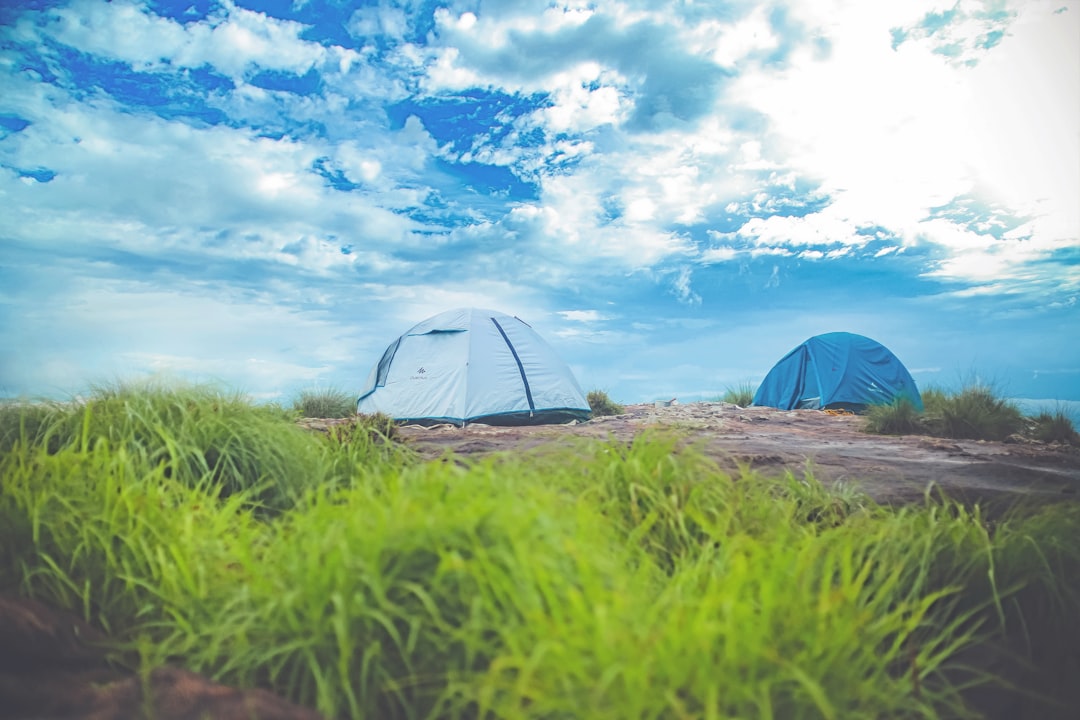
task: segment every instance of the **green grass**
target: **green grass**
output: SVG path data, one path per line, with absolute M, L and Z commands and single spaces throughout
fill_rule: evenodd
M 1041 412 L 1033 418 L 1033 426 L 1031 433 L 1034 438 L 1043 442 L 1051 443 L 1080 444 L 1080 438 L 1071 420 L 1063 410 L 1059 409 L 1053 412 Z
M 266 687 L 335 718 L 723 718 L 974 717 L 987 686 L 1004 692 L 1014 717 L 1070 717 L 1080 648 L 1080 504 L 1017 510 L 991 522 L 978 511 L 935 496 L 918 505 L 887 508 L 848 488 L 830 489 L 810 478 L 725 475 L 703 454 L 671 435 L 647 434 L 630 443 L 582 441 L 471 461 L 451 456 L 423 463 L 393 439 L 395 427 L 383 417 L 357 418 L 328 434 L 298 432 L 290 420 L 212 391 L 149 389 L 119 392 L 129 410 L 113 407 L 111 395 L 61 409 L 0 454 L 0 588 L 70 609 L 111 631 L 119 663 L 151 666 L 169 661 L 231 684 Z M 220 443 L 232 435 L 219 428 L 213 434 L 229 468 L 254 465 L 249 474 L 179 471 L 198 435 L 191 414 L 210 425 L 251 423 L 301 456 L 268 514 L 264 487 L 281 463 L 266 439 L 249 446 Z M 0 416 L 6 427 L 34 424 Z
M 941 415 L 951 401 L 952 393 L 938 386 L 929 386 L 921 391 L 920 395 L 923 403 L 925 413 L 932 416 L 937 415 Z
M 874 405 L 869 408 L 865 416 L 866 420 L 865 429 L 869 432 L 880 434 L 905 434 L 918 433 L 924 429 L 920 414 L 911 401 L 906 398 L 900 398 L 887 405 Z
M 950 396 L 941 408 L 939 414 L 928 414 L 927 421 L 932 427 L 940 428 L 940 434 L 946 437 L 976 439 L 1001 440 L 1023 429 L 1023 416 L 1014 404 L 997 396 L 992 388 L 982 385 L 971 385 Z
M 736 386 L 726 388 L 721 400 L 724 402 L 734 404 L 740 407 L 747 407 L 751 405 L 756 391 L 756 387 L 753 383 L 745 382 Z
M 1015 404 L 998 396 L 992 387 L 974 383 L 952 394 L 938 388 L 928 388 L 921 393 L 925 411 L 919 413 L 909 401 L 902 399 L 888 405 L 874 406 L 867 411 L 865 429 L 869 432 L 885 434 L 900 434 L 919 433 L 951 438 L 1001 441 L 1019 433 L 1044 442 L 1076 443 L 1078 439 L 1071 422 L 1064 412 L 1044 413 L 1027 421 Z
M 300 417 L 311 418 L 343 418 L 350 417 L 356 414 L 357 400 L 355 394 L 336 388 L 315 388 L 301 391 L 293 401 L 292 408 Z
M 592 390 L 587 395 L 587 400 L 593 417 L 618 415 L 624 413 L 624 407 L 611 399 L 606 392 L 599 390 Z
M 292 423 L 292 414 L 277 407 L 255 405 L 241 394 L 226 392 L 211 386 L 175 386 L 152 384 L 123 384 L 96 388 L 87 398 L 68 403 L 11 405 L 0 408 L 0 450 L 9 449 L 19 442 L 55 453 L 63 449 L 90 450 L 99 444 L 137 456 L 144 465 L 191 487 L 210 487 L 223 496 L 243 491 L 249 502 L 263 507 L 279 509 L 290 506 L 308 484 L 334 481 L 331 466 L 340 465 L 344 454 L 330 453 L 310 434 Z M 367 442 L 363 447 L 366 461 L 375 461 L 370 455 L 379 443 Z M 385 434 L 381 425 L 376 434 Z
M 34 402 L 24 400 L 20 401 L 0 401 L 0 452 L 7 452 L 21 439 L 25 438 L 35 442 L 42 438 L 46 430 L 56 417 L 64 412 L 64 404 L 46 401 Z

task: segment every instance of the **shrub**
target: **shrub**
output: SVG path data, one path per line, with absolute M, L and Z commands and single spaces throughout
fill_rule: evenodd
M 1052 442 L 1074 444 L 1080 443 L 1080 439 L 1071 420 L 1061 409 L 1052 412 L 1043 412 L 1033 418 L 1034 426 L 1031 432 L 1032 437 L 1043 442 Z
M 745 382 L 733 387 L 727 387 L 721 401 L 743 407 L 747 407 L 752 404 L 756 388 L 752 383 Z
M 889 404 L 871 406 L 867 411 L 865 429 L 869 432 L 880 434 L 903 434 L 920 432 L 922 428 L 918 411 L 908 398 L 898 398 Z
M 940 416 L 948 403 L 950 396 L 946 391 L 939 387 L 935 386 L 929 386 L 920 393 L 924 408 L 924 413 L 931 416 L 936 415 Z
M 921 394 L 925 411 L 920 415 L 909 402 L 902 400 L 888 405 L 871 407 L 867 414 L 866 431 L 885 434 L 925 433 L 941 437 L 983 440 L 1003 440 L 1014 434 L 1022 433 L 1039 441 L 1080 444 L 1080 438 L 1070 418 L 1060 409 L 1054 412 L 1044 412 L 1026 419 L 1015 404 L 999 397 L 991 387 L 977 383 L 968 386 L 956 393 L 949 393 L 937 387 L 926 388 Z
M 293 402 L 293 410 L 302 417 L 309 418 L 345 418 L 356 414 L 356 396 L 341 389 L 331 388 L 325 389 L 310 389 L 301 391 L 299 395 Z
M 947 398 L 942 405 L 939 416 L 933 416 L 932 422 L 938 425 L 941 435 L 953 438 L 1000 440 L 1020 431 L 1023 426 L 1023 416 L 1014 404 L 998 397 L 990 387 L 983 385 L 972 385 Z
M 624 407 L 610 399 L 606 392 L 599 390 L 593 390 L 588 393 L 587 398 L 593 417 L 617 415 L 624 413 Z

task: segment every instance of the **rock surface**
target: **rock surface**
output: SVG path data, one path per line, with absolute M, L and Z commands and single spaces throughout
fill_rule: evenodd
M 939 487 L 950 496 L 970 502 L 1022 496 L 1046 500 L 1075 498 L 1080 490 L 1080 447 L 1032 442 L 998 442 L 946 439 L 921 435 L 885 436 L 863 432 L 864 418 L 815 410 L 781 410 L 757 407 L 743 408 L 719 401 L 667 405 L 626 405 L 624 415 L 597 418 L 581 424 L 511 427 L 498 427 L 474 424 L 462 428 L 446 425 L 432 427 L 406 426 L 399 429 L 400 437 L 426 457 L 434 458 L 449 450 L 467 458 L 498 451 L 519 452 L 574 437 L 627 440 L 648 429 L 673 431 L 709 455 L 726 471 L 737 472 L 742 465 L 766 474 L 792 473 L 801 478 L 807 471 L 826 483 L 851 483 L 881 502 L 907 502 L 921 499 L 929 488 Z M 322 429 L 335 421 L 321 421 L 308 426 Z

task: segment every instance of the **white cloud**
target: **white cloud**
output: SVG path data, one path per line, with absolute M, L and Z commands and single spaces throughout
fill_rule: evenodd
M 632 105 L 624 124 L 635 131 L 651 132 L 691 126 L 707 115 L 724 72 L 714 61 L 688 51 L 677 24 L 663 12 L 632 10 L 618 3 L 585 10 L 573 6 L 553 6 L 538 15 L 535 4 L 523 7 L 502 4 L 485 10 L 476 22 L 463 29 L 459 16 L 447 9 L 436 10 L 434 39 L 441 47 L 413 54 L 414 60 L 426 67 L 425 89 L 431 93 L 466 87 L 498 87 L 514 92 L 551 91 L 553 79 L 584 63 L 595 63 L 626 81 L 617 89 L 620 96 L 629 98 Z M 609 94 L 604 97 L 608 105 L 614 98 Z
M 252 130 L 222 126 L 199 128 L 147 114 L 132 114 L 106 101 L 79 104 L 59 91 L 13 82 L 7 105 L 32 122 L 14 140 L 0 145 L 0 161 L 11 167 L 46 167 L 57 174 L 50 182 L 27 186 L 11 174 L 0 175 L 0 189 L 13 211 L 0 216 L 0 230 L 8 237 L 35 244 L 109 246 L 152 256 L 179 251 L 247 259 L 266 259 L 321 272 L 333 266 L 361 264 L 387 268 L 387 251 L 416 242 L 411 233 L 422 228 L 393 210 L 416 205 L 429 190 L 417 179 L 435 145 L 417 121 L 407 122 L 402 130 L 371 139 L 365 148 L 352 141 L 335 147 L 291 139 L 258 137 Z M 371 192 L 344 193 L 333 190 L 313 169 L 319 157 L 331 157 L 346 168 L 348 179 L 371 183 Z M 339 252 L 346 245 L 353 246 L 350 255 Z
M 442 284 L 364 283 L 356 288 L 357 296 L 374 306 L 382 307 L 384 318 L 381 324 L 388 329 L 380 349 L 398 335 L 422 320 L 452 308 L 468 307 L 485 308 L 517 316 L 534 326 L 546 313 L 540 300 L 534 291 L 503 279 L 493 278 L 470 278 L 460 280 L 448 279 Z
M 936 219 L 919 224 L 925 234 L 919 237 L 946 249 L 948 254 L 923 274 L 927 277 L 978 283 L 970 291 L 979 294 L 995 291 L 1014 293 L 1026 287 L 1041 292 L 1051 288 L 1058 292 L 1065 292 L 1080 286 L 1080 269 L 1069 266 L 1059 268 L 1056 276 L 1048 276 L 1038 263 L 1061 245 L 1054 237 L 1043 236 L 1020 241 L 1006 238 L 998 240 L 990 236 L 971 232 L 945 221 Z
M 703 250 L 697 261 L 703 264 L 708 264 L 732 261 L 738 256 L 738 251 L 730 246 L 719 246 Z
M 890 211 L 885 223 L 902 222 L 923 211 L 922 205 L 943 203 L 968 188 L 966 172 L 950 141 L 962 128 L 958 84 L 944 72 L 933 58 L 905 57 L 893 52 L 877 32 L 866 38 L 837 38 L 834 53 L 827 62 L 807 62 L 780 73 L 766 72 L 748 73 L 735 84 L 739 99 L 769 114 L 779 147 L 791 165 L 803 173 L 824 179 L 824 191 L 855 207 L 868 200 L 874 203 L 865 212 L 880 217 L 881 210 Z
M 1037 215 L 1038 233 L 1075 241 L 1080 223 L 1076 200 L 1080 195 L 1080 136 L 1080 102 L 1076 102 L 1080 78 L 1080 5 L 1066 5 L 1067 11 L 1055 14 L 1050 3 L 1030 3 L 1021 6 L 1019 16 L 997 48 L 969 72 L 972 104 L 967 115 L 968 159 L 974 164 L 980 181 L 989 186 L 993 198 L 1022 213 Z
M 781 247 L 759 247 L 751 249 L 750 254 L 752 258 L 756 258 L 764 256 L 788 257 L 793 255 L 792 251 Z M 774 266 L 774 272 L 778 270 L 778 266 Z
M 793 10 L 813 25 L 827 30 L 832 52 L 818 60 L 807 54 L 781 73 L 766 68 L 747 72 L 734 83 L 736 99 L 767 114 L 771 129 L 763 144 L 803 175 L 819 179 L 832 204 L 827 209 L 801 220 L 775 218 L 752 220 L 739 232 L 762 244 L 783 243 L 805 244 L 829 241 L 858 244 L 855 228 L 882 224 L 908 242 L 930 239 L 949 250 L 966 231 L 926 221 L 930 210 L 972 192 L 986 202 L 998 202 L 1014 214 L 1035 216 L 1024 228 L 1040 251 L 1001 250 L 986 237 L 966 241 L 984 246 L 984 253 L 970 252 L 943 265 L 958 279 L 969 266 L 974 280 L 995 269 L 1014 271 L 1008 261 L 1033 260 L 1057 248 L 1076 244 L 1080 228 L 1075 199 L 1080 196 L 1080 163 L 1061 160 L 1080 157 L 1080 106 L 1076 102 L 1076 87 L 1080 86 L 1080 12 L 1054 13 L 1050 3 L 1013 4 L 1017 17 L 997 46 L 981 54 L 975 67 L 953 64 L 922 42 L 901 43 L 894 51 L 889 40 L 891 28 L 911 25 L 931 10 L 948 10 L 953 4 L 876 4 L 837 2 L 793 6 Z M 972 37 L 973 27 L 969 24 L 952 30 Z
M 314 67 L 328 62 L 344 71 L 362 58 L 356 52 L 336 46 L 330 48 L 299 38 L 307 26 L 235 6 L 230 0 L 223 0 L 220 10 L 204 20 L 183 24 L 153 14 L 140 4 L 125 1 L 106 3 L 99 0 L 77 0 L 70 5 L 50 12 L 55 22 L 44 29 L 59 41 L 89 53 L 129 63 L 136 70 L 161 70 L 167 68 L 197 68 L 207 65 L 235 79 L 240 79 L 255 68 L 303 74 Z
M 672 291 L 680 302 L 692 305 L 698 305 L 702 302 L 700 295 L 693 291 L 691 284 L 692 274 L 692 269 L 688 266 L 683 266 L 679 271 L 672 283 Z
M 460 53 L 459 49 L 452 47 L 439 49 L 432 53 L 434 60 L 427 64 L 423 81 L 423 86 L 425 90 L 433 94 L 448 90 L 462 90 L 474 87 L 482 87 L 488 84 L 480 74 L 460 65 L 458 61 Z M 418 56 L 416 60 L 419 64 L 425 60 Z
M 183 25 L 175 21 L 148 13 L 143 6 L 134 2 L 120 2 L 108 3 L 97 0 L 76 0 L 70 4 L 52 11 L 52 22 L 44 30 L 61 42 L 91 54 L 125 62 L 140 70 L 158 67 L 165 61 L 180 54 L 189 41 Z
M 501 223 L 505 229 L 530 240 L 536 248 L 551 248 L 551 264 L 565 265 L 565 258 L 574 257 L 574 267 L 590 274 L 596 270 L 589 267 L 589 262 L 601 259 L 614 261 L 619 269 L 649 267 L 671 256 L 689 253 L 692 249 L 686 240 L 652 222 L 650 198 L 640 197 L 641 205 L 622 219 L 604 224 L 600 221 L 606 214 L 602 201 L 604 196 L 603 178 L 587 173 L 550 177 L 544 181 L 541 204 L 518 204 Z
M 348 30 L 353 36 L 363 39 L 367 39 L 376 36 L 381 36 L 398 42 L 402 42 L 411 28 L 409 17 L 403 8 L 389 4 L 383 0 L 376 4 L 359 8 L 354 12 L 347 25 Z
M 570 310 L 568 311 L 557 311 L 557 314 L 567 320 L 584 323 L 596 322 L 609 319 L 608 317 L 595 310 Z
M 780 273 L 779 266 L 774 265 L 769 278 L 765 284 L 764 288 L 775 288 L 780 286 Z
M 987 2 L 983 0 L 959 0 L 954 3 L 940 3 L 921 21 L 911 26 L 895 29 L 899 34 L 893 42 L 898 44 L 909 43 L 916 44 L 944 57 L 953 65 L 974 65 L 984 57 L 988 45 L 993 46 L 1007 29 L 1015 12 L 1003 8 L 1005 3 Z
M 725 67 L 735 69 L 749 54 L 777 48 L 779 41 L 768 20 L 770 6 L 762 4 L 754 7 L 748 15 L 730 24 L 716 20 L 707 21 L 691 29 L 690 34 L 694 39 L 697 52 L 710 53 L 713 61 Z
M 838 216 L 834 205 L 819 212 L 806 215 L 801 217 L 776 215 L 750 218 L 732 236 L 754 245 L 773 247 L 796 246 L 820 246 L 841 244 L 855 246 L 862 246 L 869 240 L 868 236 L 857 234 L 857 229 L 849 219 Z
M 620 124 L 626 117 L 632 105 L 625 92 L 626 79 L 592 61 L 577 64 L 563 72 L 555 73 L 546 84 L 545 90 L 550 94 L 551 104 L 540 109 L 535 114 L 535 120 L 555 132 L 585 132 L 605 124 Z

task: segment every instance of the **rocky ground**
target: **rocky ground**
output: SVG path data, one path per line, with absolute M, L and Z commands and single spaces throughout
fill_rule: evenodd
M 1015 437 L 1006 442 L 943 439 L 929 436 L 882 436 L 863 432 L 863 417 L 812 410 L 784 411 L 760 407 L 743 408 L 719 401 L 669 405 L 645 404 L 625 406 L 625 413 L 569 425 L 522 427 L 498 427 L 476 424 L 460 428 L 447 425 L 432 427 L 407 426 L 400 430 L 407 443 L 429 458 L 450 450 L 467 457 L 498 451 L 520 451 L 572 437 L 613 438 L 625 442 L 649 428 L 673 431 L 711 456 L 726 470 L 736 471 L 743 465 L 767 474 L 791 472 L 800 477 L 808 471 L 827 483 L 851 483 L 881 502 L 904 502 L 921 499 L 928 487 L 938 486 L 951 496 L 968 501 L 1007 499 L 1020 495 L 1045 501 L 1076 497 L 1080 487 L 1080 448 L 1067 445 L 1048 445 Z

